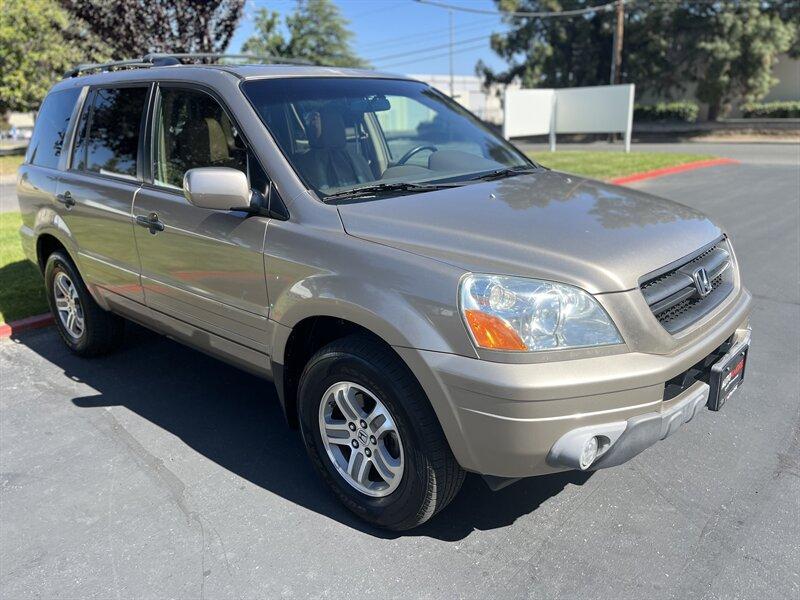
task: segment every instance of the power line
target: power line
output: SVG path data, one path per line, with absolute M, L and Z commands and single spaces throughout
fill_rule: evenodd
M 477 14 L 518 17 L 537 18 L 552 18 L 578 16 L 580 15 L 612 10 L 617 3 L 613 1 L 606 4 L 586 8 L 563 11 L 540 11 L 536 12 L 526 11 L 494 11 L 483 9 L 472 8 L 456 5 L 446 3 L 435 0 L 414 0 L 418 3 L 456 11 Z
M 448 48 L 452 45 L 449 43 L 439 45 L 426 47 L 415 50 L 372 58 L 371 60 L 377 62 L 393 59 L 401 58 L 407 56 L 445 48 Z M 464 39 L 453 44 L 455 46 L 459 46 L 465 44 L 487 39 L 492 35 L 485 35 Z
M 360 45 L 359 48 L 362 51 L 377 51 L 386 48 L 401 45 L 407 45 L 410 41 L 415 42 L 426 39 L 446 36 L 450 27 L 441 27 L 435 29 L 427 30 L 412 36 L 405 35 Z M 485 17 L 481 20 L 477 21 L 471 21 L 463 25 L 458 26 L 458 31 L 463 32 L 490 27 L 490 24 Z
M 406 64 L 419 62 L 422 58 L 417 58 L 379 66 L 378 69 L 383 69 L 392 68 Z M 462 48 L 453 52 L 454 55 L 487 47 L 482 43 L 473 46 Z M 448 52 L 438 54 L 424 57 L 424 59 L 433 59 L 447 57 L 451 54 Z
M 394 2 L 386 4 L 387 3 L 378 3 L 382 5 L 379 8 L 375 8 L 357 13 L 349 19 L 352 20 L 372 16 L 378 13 L 382 13 L 391 10 L 393 10 L 400 5 L 406 3 L 402 0 L 399 0 Z

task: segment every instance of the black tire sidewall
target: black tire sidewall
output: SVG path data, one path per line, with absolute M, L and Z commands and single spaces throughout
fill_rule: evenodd
M 432 475 L 430 463 L 424 452 L 424 441 L 399 397 L 400 391 L 396 382 L 379 371 L 365 359 L 356 355 L 341 351 L 318 354 L 306 368 L 301 379 L 299 391 L 299 407 L 301 432 L 309 455 L 316 469 L 343 503 L 351 510 L 366 520 L 384 527 L 397 528 L 410 520 L 414 520 L 423 508 Z M 324 392 L 332 385 L 344 381 L 355 383 L 365 388 L 377 396 L 390 412 L 396 423 L 403 446 L 404 458 L 404 471 L 401 482 L 397 489 L 387 496 L 378 498 L 365 495 L 346 482 L 331 463 L 322 440 L 318 422 L 318 415 Z

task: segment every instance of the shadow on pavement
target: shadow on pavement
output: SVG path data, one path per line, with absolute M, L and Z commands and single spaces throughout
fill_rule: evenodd
M 302 506 L 376 537 L 424 536 L 450 541 L 463 539 L 474 530 L 488 530 L 509 525 L 563 490 L 567 484 L 582 485 L 591 475 L 587 473 L 571 472 L 523 480 L 498 492 L 491 492 L 478 475 L 468 475 L 462 490 L 452 504 L 428 523 L 412 531 L 399 533 L 383 531 L 365 524 L 340 505 L 314 472 L 298 434 L 287 426 L 272 384 L 134 325 L 129 325 L 124 346 L 111 356 L 91 360 L 79 358 L 69 353 L 57 338 L 56 331 L 20 333 L 14 338 L 63 370 L 66 377 L 86 384 L 98 391 L 97 395 L 73 398 L 72 403 L 81 408 L 123 406 L 179 438 L 191 448 L 222 467 L 255 484 Z

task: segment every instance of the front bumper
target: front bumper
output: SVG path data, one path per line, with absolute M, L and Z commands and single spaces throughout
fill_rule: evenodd
M 671 356 L 632 352 L 572 360 L 525 364 L 497 363 L 448 354 L 401 348 L 395 348 L 417 376 L 433 405 L 455 457 L 465 469 L 485 475 L 503 478 L 518 478 L 577 468 L 574 463 L 550 455 L 559 439 L 576 430 L 616 426 L 613 442 L 591 468 L 601 468 L 622 463 L 672 432 L 694 416 L 709 394 L 705 384 L 694 384 L 675 398 L 664 401 L 665 383 L 711 354 L 731 337 L 736 344 L 749 337 L 748 321 L 751 295 L 743 288 L 735 304 L 707 335 Z

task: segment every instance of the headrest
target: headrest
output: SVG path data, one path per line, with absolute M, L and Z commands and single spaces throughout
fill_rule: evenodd
M 183 151 L 189 155 L 197 166 L 204 166 L 227 160 L 230 156 L 226 139 L 223 129 L 217 120 L 213 118 L 204 118 L 190 121 L 180 135 Z
M 318 148 L 343 148 L 346 144 L 346 134 L 344 121 L 339 111 L 335 107 L 327 106 L 319 110 L 319 117 L 321 125 L 321 131 L 318 136 L 314 126 L 309 125 L 308 129 L 309 143 L 311 147 Z

